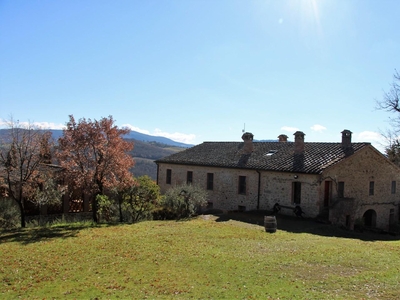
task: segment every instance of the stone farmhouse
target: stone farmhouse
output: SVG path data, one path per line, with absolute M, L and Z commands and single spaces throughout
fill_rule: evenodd
M 299 206 L 306 217 L 324 219 L 332 223 L 353 229 L 354 225 L 363 222 L 364 226 L 389 230 L 391 225 L 399 224 L 400 193 L 398 183 L 400 179 L 400 169 L 369 143 L 352 143 L 352 131 L 343 130 L 341 142 L 304 142 L 305 134 L 299 130 L 294 135 L 294 142 L 289 142 L 287 135 L 280 135 L 277 142 L 253 142 L 253 134 L 247 132 L 242 135 L 243 142 L 206 142 L 156 161 L 157 167 L 157 182 L 163 192 L 175 185 L 186 183 L 198 184 L 209 191 L 209 208 L 220 209 L 226 211 L 235 211 L 260 210 L 271 211 L 279 205 L 281 214 L 293 215 L 293 209 Z

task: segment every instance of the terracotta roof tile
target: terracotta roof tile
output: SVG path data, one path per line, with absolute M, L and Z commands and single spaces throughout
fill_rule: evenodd
M 167 163 L 206 166 L 263 170 L 308 173 L 319 174 L 326 168 L 333 165 L 363 148 L 370 145 L 370 143 L 352 143 L 350 149 L 344 150 L 341 143 L 319 143 L 305 142 L 304 154 L 300 155 L 294 153 L 294 142 L 255 142 L 252 154 L 244 154 L 242 150 L 243 146 L 243 142 L 205 142 L 201 144 L 158 160 L 157 163 Z M 268 155 L 271 151 L 276 153 Z

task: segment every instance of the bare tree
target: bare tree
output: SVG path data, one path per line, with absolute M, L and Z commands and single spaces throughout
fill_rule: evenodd
M 390 88 L 389 92 L 385 92 L 382 100 L 381 101 L 377 101 L 377 108 L 381 110 L 384 110 L 389 112 L 400 113 L 400 105 L 399 101 L 400 91 L 400 75 L 396 69 L 395 72 L 393 76 L 393 81 Z M 397 129 L 400 130 L 400 115 L 397 115 L 395 119 L 396 123 L 394 124 Z
M 51 133 L 35 128 L 32 124 L 24 125 L 11 119 L 8 123 L 8 136 L 4 136 L 1 140 L 0 159 L 0 174 L 7 188 L 7 196 L 15 201 L 19 207 L 21 215 L 21 227 L 26 227 L 25 214 L 25 200 L 32 199 L 39 183 L 40 168 L 43 163 L 47 163 L 51 157 L 51 153 L 44 153 L 51 149 L 50 144 Z
M 400 131 L 400 98 L 399 100 L 400 92 L 400 74 L 396 69 L 393 77 L 393 81 L 390 86 L 390 90 L 388 92 L 384 92 L 383 99 L 376 102 L 377 109 L 386 111 L 392 113 L 394 113 L 394 117 L 389 117 L 392 128 L 393 129 L 389 130 L 384 134 L 387 139 L 393 140 L 394 137 L 399 135 Z
M 385 150 L 386 154 L 390 160 L 400 166 L 400 101 L 400 74 L 396 69 L 393 76 L 393 81 L 388 92 L 384 92 L 383 99 L 377 102 L 377 109 L 386 111 L 390 113 L 394 114 L 394 116 L 389 118 L 391 126 L 392 127 L 382 134 L 386 140 L 387 144 Z

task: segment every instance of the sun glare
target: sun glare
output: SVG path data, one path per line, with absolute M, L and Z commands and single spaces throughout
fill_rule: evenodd
M 302 34 L 309 33 L 312 31 L 316 31 L 319 36 L 323 35 L 322 34 L 322 30 L 320 21 L 321 5 L 322 1 L 314 0 L 291 0 L 289 3 L 289 9 L 294 20 L 295 20 L 299 23 L 299 27 Z

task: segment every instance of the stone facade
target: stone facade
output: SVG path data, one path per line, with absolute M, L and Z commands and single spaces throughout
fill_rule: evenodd
M 388 230 L 390 225 L 399 222 L 400 191 L 397 186 L 400 182 L 400 175 L 399 168 L 390 162 L 380 153 L 371 147 L 367 147 L 344 161 L 326 170 L 321 176 L 327 180 L 332 182 L 332 194 L 330 206 L 330 218 L 333 222 L 353 228 L 355 222 L 363 218 L 370 226 Z M 343 195 L 338 195 L 338 186 L 339 182 L 343 182 L 344 187 L 343 191 Z M 347 202 L 344 206 L 343 202 Z
M 299 204 L 307 214 L 307 216 L 314 217 L 318 215 L 321 210 L 314 204 L 321 194 L 319 180 L 320 176 L 316 175 L 298 175 L 294 173 L 258 171 L 254 170 L 234 169 L 229 169 L 199 166 L 192 166 L 172 164 L 160 164 L 158 171 L 158 184 L 161 190 L 161 193 L 165 193 L 170 187 L 186 183 L 187 176 L 187 172 L 192 172 L 193 176 L 193 183 L 201 186 L 207 189 L 207 173 L 213 173 L 213 190 L 208 190 L 209 200 L 213 208 L 229 211 L 240 210 L 272 210 L 276 202 L 282 206 L 294 207 L 292 191 L 293 182 L 297 182 L 301 183 L 301 201 Z M 243 194 L 239 193 L 239 176 L 246 177 L 246 192 Z M 171 172 L 171 183 L 167 185 L 166 176 L 168 168 Z M 289 208 L 287 212 L 292 214 Z
M 158 170 L 158 183 L 160 187 L 161 193 L 166 192 L 170 187 L 186 183 L 187 176 L 187 172 L 193 172 L 193 183 L 203 187 L 207 190 L 207 173 L 213 174 L 213 190 L 208 190 L 209 202 L 215 208 L 231 211 L 241 209 L 248 210 L 257 208 L 258 190 L 258 173 L 252 170 L 230 169 L 196 166 L 190 166 L 171 164 L 160 164 Z M 246 176 L 246 194 L 240 194 L 239 192 L 239 176 Z M 167 185 L 167 177 L 166 179 L 167 170 L 171 170 L 171 183 Z

